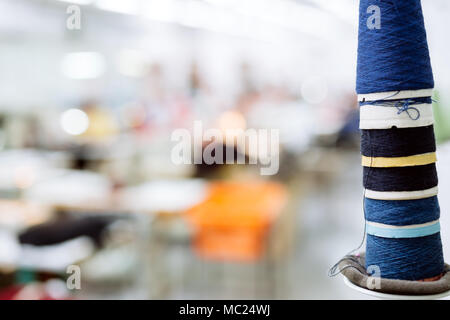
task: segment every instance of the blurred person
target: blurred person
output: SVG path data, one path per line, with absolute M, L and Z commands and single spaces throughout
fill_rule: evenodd
M 149 66 L 148 73 L 144 82 L 143 92 L 139 103 L 139 107 L 135 110 L 144 120 L 139 124 L 140 131 L 146 135 L 163 134 L 175 127 L 181 126 L 189 115 L 188 101 L 183 95 L 170 88 L 164 78 L 164 73 L 163 66 L 159 63 L 155 63 Z
M 197 120 L 203 121 L 205 125 L 209 125 L 219 116 L 221 111 L 226 108 L 225 102 L 218 97 L 208 82 L 204 77 L 201 70 L 201 67 L 197 61 L 193 61 L 190 66 L 188 78 L 189 98 L 190 109 L 192 113 L 190 121 Z
M 240 72 L 239 72 L 241 91 L 238 97 L 235 108 L 241 112 L 245 114 L 249 113 L 252 108 L 252 106 L 259 102 L 262 93 L 258 90 L 254 82 L 252 74 L 252 70 L 250 66 L 247 62 L 242 62 L 240 66 Z
M 209 91 L 209 88 L 207 84 L 201 76 L 198 64 L 195 60 L 191 64 L 190 68 L 189 77 L 189 90 L 190 96 L 194 97 L 198 95 L 198 94 L 202 94 L 206 91 Z

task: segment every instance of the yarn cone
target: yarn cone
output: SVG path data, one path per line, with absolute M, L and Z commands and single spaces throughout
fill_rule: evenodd
M 434 83 L 421 4 L 420 0 L 360 0 L 358 54 L 356 89 L 360 106 L 361 147 L 363 171 L 363 185 L 365 189 L 364 208 L 366 224 L 366 270 L 378 270 L 378 276 L 385 279 L 416 280 L 437 279 L 445 271 L 439 223 L 440 211 L 437 195 L 436 148 L 431 96 Z

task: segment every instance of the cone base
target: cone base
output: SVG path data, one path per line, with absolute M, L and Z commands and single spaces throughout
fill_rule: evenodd
M 450 265 L 446 264 L 443 276 L 439 279 L 435 281 L 420 281 L 398 280 L 380 278 L 379 289 L 372 289 L 368 287 L 368 277 L 366 274 L 361 271 L 361 266 L 365 266 L 365 254 L 363 254 L 351 256 L 351 259 L 344 260 L 338 265 L 344 278 L 344 282 L 350 287 L 362 293 L 383 299 L 408 299 L 412 300 L 429 299 L 438 299 L 450 295 Z M 369 281 L 370 284 L 374 281 Z
M 366 295 L 385 300 L 435 300 L 444 298 L 450 295 L 450 290 L 439 294 L 417 295 L 393 294 L 385 293 L 378 291 L 370 290 L 366 288 L 361 287 L 353 283 L 347 278 L 344 276 L 343 278 L 344 282 L 348 287 L 361 293 Z

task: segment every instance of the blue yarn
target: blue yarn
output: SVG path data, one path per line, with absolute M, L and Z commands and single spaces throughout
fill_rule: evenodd
M 411 120 L 418 120 L 420 117 L 420 111 L 413 105 L 417 105 L 426 103 L 431 104 L 433 98 L 429 97 L 423 98 L 406 99 L 394 100 L 384 100 L 366 101 L 360 102 L 360 106 L 367 105 L 373 105 L 389 107 L 395 107 L 397 110 L 397 114 L 400 114 L 404 112 L 408 115 Z
M 368 221 L 386 224 L 396 226 L 401 226 L 425 223 L 439 219 L 440 215 L 440 209 L 437 196 L 433 196 L 433 197 L 415 200 L 398 200 L 392 201 L 382 200 L 378 200 L 366 198 L 364 202 L 365 216 L 366 220 Z
M 382 100 L 364 101 L 360 101 L 359 104 L 360 106 L 369 105 L 393 106 L 397 103 L 405 101 L 405 99 L 393 99 L 391 100 Z M 408 99 L 413 101 L 414 102 L 409 104 L 431 104 L 433 101 L 431 97 L 417 97 L 413 99 Z
M 426 89 L 434 87 L 434 83 L 427 42 L 420 0 L 360 0 L 357 78 L 356 91 L 360 94 L 393 91 Z M 367 8 L 372 5 L 379 6 L 381 22 L 380 29 L 369 29 L 366 24 L 372 13 L 367 13 Z
M 434 84 L 420 0 L 360 0 L 358 58 L 356 92 L 360 94 L 426 89 L 433 88 Z M 366 266 L 377 265 L 380 269 L 382 278 L 409 280 L 420 280 L 437 276 L 444 271 L 444 263 L 440 233 L 410 238 L 389 238 L 367 234 L 366 253 Z M 365 199 L 365 214 L 368 221 L 397 226 L 425 223 L 439 219 L 439 207 L 437 196 L 418 200 L 390 201 Z M 437 185 L 437 176 L 434 163 L 432 165 L 397 168 L 376 168 L 364 167 L 364 186 L 368 189 L 378 191 L 413 191 L 427 189 Z M 429 134 L 425 137 L 417 134 L 418 139 L 427 139 L 426 144 L 399 131 L 384 132 L 371 134 L 363 132 L 363 154 L 370 157 L 380 153 L 387 153 L 386 157 L 434 148 L 434 136 Z M 371 104 L 384 105 L 397 108 L 399 114 L 406 112 L 412 120 L 420 118 L 419 110 L 413 106 L 420 103 L 431 103 L 430 97 L 421 98 L 413 97 L 409 99 L 386 101 L 364 102 L 360 105 Z M 380 8 L 380 25 L 367 23 L 376 12 Z M 399 141 L 406 137 L 408 141 Z M 389 233 L 379 232 L 384 236 Z
M 383 238 L 367 234 L 366 268 L 371 265 L 376 265 L 380 268 L 381 278 L 407 280 L 421 280 L 437 276 L 443 272 L 444 268 L 444 261 L 442 253 L 442 249 L 440 232 L 429 236 L 417 238 L 405 238 L 399 239 Z
M 436 152 L 436 145 L 433 125 L 432 126 L 405 128 L 377 129 L 369 129 L 361 130 L 361 154 L 368 157 L 402 157 L 433 152 Z
M 363 167 L 363 184 L 365 188 L 370 190 L 387 192 L 396 191 L 416 191 L 429 189 L 438 186 L 438 179 L 435 162 L 431 164 L 418 166 L 398 167 L 385 167 L 387 168 L 367 167 Z

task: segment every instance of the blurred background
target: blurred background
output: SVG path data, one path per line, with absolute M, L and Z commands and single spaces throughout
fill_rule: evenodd
M 2 0 L 0 6 L 0 299 L 362 299 L 366 297 L 347 288 L 340 278 L 328 278 L 327 271 L 339 258 L 359 244 L 363 236 L 362 192 L 357 105 L 354 90 L 356 63 L 358 2 L 353 0 Z M 201 120 L 206 128 L 278 129 L 280 134 L 280 167 L 277 175 L 261 176 L 258 165 L 176 165 L 171 159 L 171 132 L 182 127 L 191 131 L 195 120 Z M 443 0 L 422 0 L 436 84 L 435 112 L 442 216 L 442 233 L 446 258 L 450 257 L 450 199 L 444 196 L 450 192 L 450 120 L 450 68 L 446 33 L 449 29 L 450 2 Z M 220 148 L 251 158 L 249 151 L 222 144 Z

